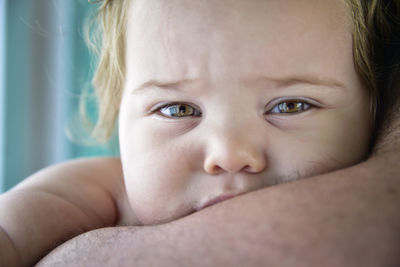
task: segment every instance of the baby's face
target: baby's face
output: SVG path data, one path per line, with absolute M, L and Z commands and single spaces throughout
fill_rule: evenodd
M 141 223 L 148 224 L 170 221 L 225 199 L 264 187 L 328 171 L 357 163 L 365 157 L 370 137 L 370 99 L 355 71 L 352 53 L 351 19 L 349 10 L 342 0 L 152 0 L 136 0 L 130 8 L 130 19 L 127 30 L 127 78 L 120 111 L 119 128 L 122 162 L 129 202 Z

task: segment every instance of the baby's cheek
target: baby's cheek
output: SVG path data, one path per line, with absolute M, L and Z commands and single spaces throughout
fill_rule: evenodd
M 166 196 L 169 194 L 168 189 L 164 190 L 160 190 L 161 183 L 154 183 L 154 179 L 152 177 L 140 175 L 142 176 L 133 178 L 126 182 L 127 191 L 129 202 L 133 211 L 135 215 L 142 224 L 153 224 L 159 220 L 159 218 L 164 216 L 163 213 L 165 211 L 166 201 Z
M 364 149 L 358 145 L 354 146 L 346 137 L 339 133 L 324 133 L 322 130 L 320 135 L 315 134 L 309 135 L 305 135 L 297 134 L 296 137 L 291 136 L 283 147 L 277 148 L 279 153 L 275 153 L 274 164 L 271 164 L 275 171 L 281 178 L 282 182 L 307 177 L 324 173 L 355 164 L 361 160 L 365 153 Z
M 182 216 L 182 210 L 183 196 L 188 185 L 190 177 L 187 166 L 184 161 L 186 157 L 180 157 L 176 153 L 168 154 L 162 150 L 143 152 L 143 156 L 131 161 L 131 165 L 127 163 L 125 181 L 129 201 L 136 216 L 143 224 L 153 224 L 167 221 Z
M 313 175 L 320 174 L 339 169 L 347 167 L 358 163 L 364 159 L 366 155 L 367 151 L 368 143 L 360 142 L 360 140 L 353 140 L 345 135 L 342 135 L 341 139 L 339 133 L 337 139 L 333 138 L 333 140 L 328 142 L 321 142 L 317 148 L 316 146 L 314 150 L 309 156 L 309 160 L 304 165 L 304 172 L 308 175 Z

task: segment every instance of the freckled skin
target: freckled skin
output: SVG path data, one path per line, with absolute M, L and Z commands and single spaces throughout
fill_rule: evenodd
M 195 1 L 185 0 L 157 1 L 140 0 L 131 6 L 127 35 L 127 79 L 120 110 L 119 130 L 124 178 L 130 205 L 140 223 L 149 224 L 170 221 L 188 214 L 202 207 L 212 198 L 226 194 L 242 194 L 267 186 L 351 165 L 360 161 L 366 156 L 371 132 L 369 109 L 370 98 L 355 72 L 352 54 L 351 21 L 348 9 L 342 1 L 321 0 L 315 1 L 230 1 Z M 159 111 L 149 112 L 159 103 L 180 103 L 178 111 L 185 114 L 189 107 L 200 111 L 202 115 L 172 118 Z M 274 106 L 285 101 L 287 111 L 296 111 L 296 104 L 306 103 L 312 107 L 303 111 L 286 114 L 270 113 Z M 169 82 L 187 80 L 191 82 L 172 86 L 153 86 L 136 93 L 136 88 L 150 80 Z M 315 84 L 303 80 L 332 81 L 342 86 Z

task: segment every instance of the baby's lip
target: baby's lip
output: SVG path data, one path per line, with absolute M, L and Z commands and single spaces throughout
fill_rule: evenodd
M 204 203 L 203 203 L 196 209 L 199 210 L 200 210 L 218 203 L 229 199 L 237 196 L 241 194 L 237 193 L 222 193 L 224 194 L 219 194 L 221 195 L 214 196 L 209 199 Z

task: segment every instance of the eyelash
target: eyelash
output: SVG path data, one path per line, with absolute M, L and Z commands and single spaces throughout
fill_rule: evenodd
M 278 114 L 293 115 L 301 113 L 306 111 L 316 106 L 304 100 L 300 99 L 289 99 L 287 100 L 281 100 L 265 113 L 268 114 Z M 289 111 L 284 111 L 282 110 L 286 109 Z
M 188 117 L 201 117 L 202 115 L 201 111 L 197 108 L 191 105 L 186 103 L 177 102 L 175 103 L 169 103 L 154 107 L 151 111 L 153 113 L 157 113 L 162 116 L 169 118 L 176 118 L 176 119 Z M 277 103 L 270 109 L 264 115 L 272 115 L 279 114 L 290 115 L 294 115 L 302 113 L 312 108 L 317 107 L 304 99 L 286 99 L 284 100 L 276 101 Z M 181 112 L 181 116 L 177 115 L 172 115 L 170 109 L 175 107 L 175 112 Z M 282 112 L 282 109 L 291 109 L 292 111 Z M 166 111 L 169 111 L 169 114 L 165 114 Z M 187 112 L 192 114 L 182 114 Z M 298 109 L 297 110 L 292 109 Z
M 162 116 L 169 118 L 177 118 L 177 119 L 191 116 L 194 117 L 201 117 L 202 113 L 196 108 L 191 105 L 190 104 L 177 102 L 178 103 L 172 103 L 164 104 L 160 106 L 156 106 L 152 111 L 153 113 L 157 113 L 161 115 Z M 170 115 L 172 114 L 168 115 L 162 112 L 163 110 L 166 111 L 171 108 L 175 107 L 175 112 L 187 112 L 188 110 L 183 110 L 182 107 L 188 109 L 193 113 L 188 115 L 183 114 L 182 116 L 180 116 Z

